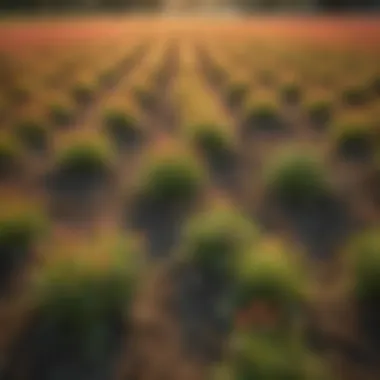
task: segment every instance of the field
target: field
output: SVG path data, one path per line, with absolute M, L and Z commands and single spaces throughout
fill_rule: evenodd
M 101 18 L 49 20 L 4 20 L 0 24 L 0 380 L 108 379 L 161 380 L 378 380 L 380 376 L 380 22 L 379 18 L 264 17 L 260 18 L 161 18 L 112 16 Z

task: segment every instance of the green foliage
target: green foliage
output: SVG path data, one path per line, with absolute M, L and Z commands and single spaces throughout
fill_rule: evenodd
M 25 211 L 14 213 L 16 214 L 5 216 L 0 216 L 0 251 L 4 253 L 24 252 L 30 248 L 35 240 L 39 237 L 46 227 L 46 223 L 45 219 L 40 213 L 33 210 L 23 210 Z
M 269 164 L 266 170 L 266 176 L 265 180 L 266 186 L 270 193 L 275 196 L 277 200 L 284 203 L 285 205 L 298 206 L 309 204 L 319 200 L 322 197 L 329 194 L 331 190 L 325 169 L 322 163 L 314 154 L 303 151 L 299 151 L 295 148 L 287 150 L 280 151 Z
M 136 136 L 138 132 L 137 122 L 132 116 L 121 110 L 117 109 L 110 109 L 105 112 L 104 116 L 103 121 L 107 133 L 112 140 L 116 143 L 127 142 L 133 140 Z
M 352 242 L 350 247 L 352 254 L 354 290 L 356 296 L 359 300 L 372 302 L 380 299 L 380 236 L 378 230 L 374 230 L 365 233 L 355 238 Z
M 75 141 L 60 151 L 56 157 L 55 166 L 57 173 L 72 178 L 93 178 L 107 173 L 111 168 L 113 161 L 113 156 L 112 151 L 108 145 L 94 141 L 87 140 L 85 141 Z
M 24 85 L 19 84 L 13 88 L 12 89 L 10 94 L 11 101 L 12 101 L 17 104 L 22 104 L 30 100 L 31 96 L 31 89 Z
M 247 83 L 243 82 L 236 82 L 230 84 L 227 89 L 227 101 L 232 105 L 238 105 L 242 103 L 246 97 L 249 91 L 249 86 Z
M 17 123 L 14 128 L 14 132 L 20 141 L 23 145 L 30 149 L 42 149 L 46 148 L 48 141 L 48 131 L 47 127 L 43 121 L 36 120 L 30 119 L 26 119 Z
M 140 191 L 143 196 L 152 201 L 165 204 L 191 200 L 195 198 L 202 186 L 204 178 L 202 169 L 192 157 L 185 154 L 153 155 L 146 163 L 145 167 L 142 168 L 140 183 Z
M 233 137 L 227 128 L 224 126 L 209 124 L 200 124 L 198 125 L 194 125 L 188 128 L 188 132 L 190 136 L 190 139 L 199 150 L 208 157 L 218 160 L 226 158 L 230 156 L 234 150 L 234 141 Z
M 325 124 L 331 119 L 332 115 L 332 111 L 333 106 L 331 101 L 327 99 L 319 99 L 311 102 L 306 105 L 306 111 L 309 118 L 312 123 L 320 125 L 321 124 Z
M 370 124 L 359 120 L 349 119 L 349 120 L 335 123 L 332 128 L 332 137 L 339 153 L 346 157 L 351 157 L 366 156 L 371 153 L 371 150 L 374 136 L 372 128 Z
M 34 287 L 35 300 L 40 314 L 46 322 L 52 323 L 57 331 L 71 331 L 67 338 L 73 340 L 75 347 L 79 347 L 81 351 L 87 353 L 92 352 L 96 345 L 101 345 L 107 331 L 116 319 L 121 320 L 124 316 L 128 317 L 140 269 L 139 255 L 124 238 L 102 247 L 93 247 L 93 257 L 87 252 L 74 255 L 69 252 L 59 260 L 48 264 L 41 268 L 35 280 Z
M 74 112 L 72 108 L 68 105 L 61 103 L 53 103 L 49 105 L 48 110 L 48 116 L 52 123 L 58 126 L 66 126 L 72 122 L 74 118 Z
M 300 101 L 301 97 L 301 89 L 299 84 L 295 82 L 288 82 L 290 83 L 286 83 L 280 88 L 281 97 L 285 102 L 290 103 L 296 103 Z
M 233 341 L 234 349 L 233 355 L 229 363 L 225 364 L 213 373 L 212 380 L 256 379 L 265 380 L 327 380 L 331 378 L 322 361 L 316 359 L 307 349 L 305 344 L 299 336 L 295 338 L 256 334 L 248 336 L 235 336 Z
M 280 123 L 280 115 L 279 106 L 273 101 L 268 100 L 268 101 L 263 100 L 255 102 L 248 110 L 248 121 L 253 127 L 260 128 L 269 129 L 278 128 Z
M 8 174 L 15 170 L 20 161 L 21 155 L 20 147 L 18 146 L 17 142 L 10 137 L 6 135 L 0 135 L 0 175 Z
M 238 275 L 235 290 L 235 304 L 238 309 L 246 307 L 256 300 L 271 302 L 278 306 L 284 311 L 291 311 L 304 298 L 305 285 L 300 268 L 290 259 L 288 254 L 282 250 L 274 254 L 263 249 L 260 253 L 255 247 L 243 257 L 238 268 Z
M 342 100 L 346 105 L 351 106 L 360 106 L 367 103 L 370 99 L 369 94 L 366 88 L 361 86 L 352 86 L 345 88 L 342 93 Z
M 155 96 L 152 91 L 143 87 L 138 87 L 134 89 L 134 94 L 141 106 L 148 109 L 154 105 L 155 101 Z
M 73 88 L 72 93 L 73 98 L 77 104 L 84 105 L 85 105 L 92 101 L 95 95 L 95 89 L 91 84 L 85 83 L 79 83 Z
M 229 277 L 234 274 L 240 255 L 243 252 L 254 242 L 258 239 L 259 232 L 247 219 L 236 211 L 229 208 L 222 207 L 205 212 L 190 219 L 184 229 L 183 234 L 183 252 L 185 259 L 207 273 L 212 274 L 220 274 L 225 277 Z
M 378 96 L 380 96 L 380 75 L 374 77 L 372 81 L 371 87 L 374 93 Z

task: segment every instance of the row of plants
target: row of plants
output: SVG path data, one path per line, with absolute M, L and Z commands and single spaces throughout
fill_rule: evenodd
M 284 110 L 281 100 L 299 104 L 299 113 L 308 124 L 313 128 L 327 132 L 330 140 L 338 155 L 351 159 L 358 159 L 372 157 L 376 148 L 375 144 L 378 119 L 376 111 L 379 100 L 370 106 L 349 111 L 334 99 L 334 94 L 326 90 L 316 90 L 306 96 L 301 96 L 301 92 L 297 82 L 289 80 L 280 87 L 280 96 L 271 89 L 250 85 L 248 79 L 244 80 L 239 73 L 227 75 L 230 79 L 226 81 L 221 90 L 228 104 L 232 107 L 236 105 L 240 106 L 240 113 L 248 129 L 257 129 L 267 131 L 279 130 L 284 129 L 285 125 L 282 114 Z M 220 52 L 213 57 L 210 70 L 219 71 L 221 66 L 227 72 L 228 63 L 224 62 Z M 235 72 L 231 66 L 230 72 Z
M 197 63 L 196 55 L 193 46 L 182 47 L 189 49 L 181 55 L 180 69 L 176 84 L 176 94 L 177 106 L 180 116 L 181 133 L 184 139 L 190 143 L 202 156 L 213 163 L 222 162 L 231 158 L 236 152 L 237 143 L 233 128 L 233 124 L 228 115 L 207 87 L 206 83 L 202 79 Z

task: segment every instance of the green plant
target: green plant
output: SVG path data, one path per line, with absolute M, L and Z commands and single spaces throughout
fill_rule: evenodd
M 153 92 L 148 89 L 141 87 L 135 88 L 134 93 L 134 94 L 139 103 L 145 108 L 149 108 L 153 106 L 155 102 L 155 96 Z
M 373 230 L 365 233 L 353 239 L 350 247 L 352 260 L 354 289 L 355 295 L 359 300 L 371 303 L 380 300 L 380 236 L 377 230 Z
M 199 125 L 194 125 L 188 128 L 190 139 L 199 150 L 209 158 L 216 160 L 222 160 L 230 156 L 234 150 L 234 141 L 233 137 L 227 128 L 224 126 L 209 124 L 197 124 Z
M 277 200 L 286 205 L 296 206 L 300 206 L 316 202 L 331 191 L 325 168 L 320 160 L 314 154 L 303 151 L 297 151 L 296 148 L 294 150 L 288 149 L 279 152 L 267 166 L 265 176 L 265 183 L 268 190 Z
M 373 91 L 376 95 L 380 96 L 380 75 L 377 76 L 373 78 L 371 87 Z
M 195 266 L 209 274 L 221 275 L 226 278 L 235 275 L 236 263 L 239 259 L 241 253 L 245 251 L 248 247 L 258 239 L 259 231 L 246 218 L 231 208 L 221 207 L 195 216 L 190 219 L 185 226 L 183 232 L 183 253 L 185 260 L 195 265 Z
M 89 84 L 87 83 L 79 83 L 72 89 L 73 98 L 77 104 L 83 105 L 87 104 L 91 101 L 92 101 L 95 95 L 95 88 Z
M 360 120 L 358 121 L 353 119 L 346 121 L 338 121 L 332 128 L 332 137 L 337 147 L 338 152 L 344 156 L 349 158 L 362 157 L 370 155 L 373 147 L 373 139 L 374 137 L 372 128 L 370 124 Z
M 46 148 L 48 141 L 48 131 L 47 127 L 43 121 L 36 120 L 30 119 L 31 120 L 26 119 L 19 122 L 15 125 L 14 130 L 17 137 L 18 137 L 22 144 L 31 149 L 42 149 Z
M 111 169 L 113 158 L 112 150 L 106 143 L 88 140 L 82 141 L 75 141 L 60 151 L 57 155 L 55 162 L 55 169 L 57 173 L 65 178 L 86 180 L 107 174 Z
M 284 101 L 288 103 L 296 103 L 300 101 L 301 97 L 301 89 L 299 84 L 295 82 L 288 82 L 290 83 L 285 83 L 281 88 L 280 90 L 281 96 Z
M 306 111 L 309 118 L 312 123 L 318 125 L 325 124 L 329 122 L 332 116 L 332 111 L 333 106 L 331 101 L 326 99 L 318 99 L 310 102 L 306 105 Z
M 246 97 L 249 91 L 249 86 L 247 83 L 243 82 L 236 82 L 230 84 L 227 89 L 227 100 L 229 104 L 234 105 L 238 105 L 242 104 L 242 103 Z
M 135 139 L 138 133 L 137 121 L 134 118 L 123 111 L 118 109 L 110 109 L 105 112 L 103 119 L 105 120 L 103 122 L 107 133 L 114 142 L 119 143 L 128 142 Z
M 1 263 L 0 267 L 1 280 L 3 280 L 3 276 L 9 275 L 9 273 L 14 267 L 18 263 L 27 255 L 34 245 L 47 229 L 47 222 L 41 211 L 34 208 L 28 207 L 20 209 L 15 208 L 9 209 L 9 204 L 5 204 L 3 199 L 4 204 L 2 208 L 2 215 L 0 215 L 0 257 Z M 4 213 L 7 207 L 10 212 Z
M 10 136 L 2 135 L 0 137 L 0 175 L 5 175 L 10 173 L 15 170 L 20 162 L 21 155 L 21 151 L 16 141 L 14 141 Z
M 248 307 L 255 301 L 262 301 L 271 303 L 277 306 L 281 311 L 288 312 L 293 310 L 304 298 L 305 285 L 303 277 L 299 267 L 282 248 L 273 252 L 267 251 L 264 247 L 260 253 L 256 247 L 241 258 L 239 263 L 237 280 L 235 285 L 234 298 L 234 304 L 238 310 Z
M 280 115 L 279 106 L 273 101 L 256 101 L 248 110 L 248 123 L 254 128 L 262 129 L 267 130 L 278 129 L 280 126 Z
M 366 88 L 365 87 L 357 86 L 350 86 L 346 88 L 345 88 L 342 93 L 342 101 L 349 106 L 360 106 L 367 103 L 369 99 L 369 94 Z
M 74 112 L 72 108 L 68 105 L 61 103 L 53 103 L 48 106 L 48 116 L 52 123 L 58 126 L 66 126 L 72 122 L 74 118 Z
M 23 104 L 31 99 L 31 89 L 24 85 L 18 85 L 11 89 L 10 97 L 13 102 L 17 104 Z
M 125 315 L 128 319 L 140 269 L 139 252 L 135 251 L 125 239 L 121 239 L 115 243 L 91 248 L 93 255 L 88 257 L 89 251 L 84 255 L 79 252 L 74 255 L 67 253 L 63 259 L 47 264 L 41 268 L 34 282 L 34 293 L 37 309 L 45 322 L 54 326 L 55 331 L 63 333 L 63 339 L 71 339 L 74 348 L 85 354 L 97 354 L 94 350 L 101 348 L 106 342 L 107 336 L 116 320 L 122 321 Z M 70 334 L 64 334 L 69 330 Z
M 201 189 L 203 182 L 203 172 L 201 167 L 194 158 L 186 154 L 177 153 L 175 154 L 164 154 L 151 155 L 142 169 L 140 181 L 140 193 L 146 198 L 155 202 L 166 204 L 175 202 L 188 201 L 194 198 Z
M 213 372 L 212 380 L 219 380 L 256 379 L 265 380 L 324 380 L 331 379 L 330 375 L 323 361 L 319 360 L 309 352 L 304 342 L 297 336 L 294 338 L 255 334 L 256 335 L 242 336 L 234 336 L 234 348 L 233 355 L 227 364 Z M 223 367 L 225 370 L 221 371 Z

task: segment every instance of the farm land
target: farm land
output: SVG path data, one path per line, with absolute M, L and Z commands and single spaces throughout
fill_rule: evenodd
M 0 23 L 0 374 L 2 380 L 51 380 L 55 379 L 218 380 L 379 380 L 380 372 L 380 21 L 375 18 L 304 17 L 200 18 L 115 17 L 51 20 L 5 20 Z

